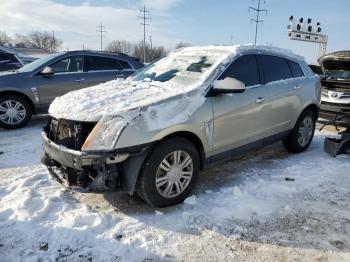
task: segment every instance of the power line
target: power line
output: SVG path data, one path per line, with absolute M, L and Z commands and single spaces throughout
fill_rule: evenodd
M 104 27 L 102 24 L 101 22 L 99 26 L 97 26 L 98 30 L 95 31 L 100 34 L 100 48 L 102 52 L 103 50 L 103 38 L 105 33 L 107 33 L 107 31 L 103 29 L 105 29 L 105 25 Z
M 149 26 L 149 23 L 146 22 L 150 20 L 153 18 L 149 17 L 149 10 L 146 10 L 146 6 L 144 5 L 143 9 L 140 9 L 140 16 L 138 16 L 138 19 L 140 19 L 143 21 L 139 24 L 143 26 L 144 30 L 143 48 L 143 62 L 146 62 L 146 26 Z
M 258 28 L 259 23 L 263 23 L 264 20 L 259 20 L 260 12 L 265 12 L 267 15 L 267 11 L 269 10 L 264 9 L 260 9 L 261 0 L 258 0 L 257 8 L 251 7 L 250 5 L 249 9 L 250 10 L 248 11 L 253 10 L 256 12 L 256 19 L 251 19 L 251 22 L 255 22 L 256 24 L 255 37 L 254 44 L 256 45 L 257 40 Z

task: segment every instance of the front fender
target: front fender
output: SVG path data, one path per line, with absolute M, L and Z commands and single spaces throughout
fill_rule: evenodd
M 154 116 L 151 110 L 142 113 L 128 124 L 120 135 L 115 146 L 116 149 L 120 148 L 124 148 L 137 145 L 150 143 L 161 140 L 168 136 L 181 132 L 186 132 L 195 135 L 201 142 L 205 153 L 210 153 L 212 148 L 212 127 L 213 113 L 210 99 L 206 99 L 202 104 L 193 111 L 188 110 L 189 114 L 186 115 L 186 110 L 175 110 L 171 112 L 164 110 L 160 115 L 159 108 L 157 112 Z M 165 121 L 160 121 L 161 119 L 165 119 Z

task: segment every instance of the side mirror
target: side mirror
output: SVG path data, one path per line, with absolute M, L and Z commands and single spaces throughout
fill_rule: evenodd
M 246 89 L 245 84 L 242 82 L 234 78 L 227 77 L 222 80 L 219 80 L 215 81 L 212 91 L 212 94 L 216 94 L 231 93 L 241 93 L 245 91 Z
M 45 67 L 40 73 L 42 74 L 40 75 L 46 76 L 50 76 L 54 74 L 54 72 L 52 68 L 50 67 Z

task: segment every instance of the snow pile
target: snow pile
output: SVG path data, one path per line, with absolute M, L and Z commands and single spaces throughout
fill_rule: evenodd
M 12 169 L 0 169 L 0 255 L 4 261 L 133 261 L 154 260 L 159 261 L 216 259 L 221 260 L 238 260 L 247 256 L 260 258 L 283 246 L 288 246 L 279 258 L 289 257 L 295 246 L 310 249 L 311 251 L 296 249 L 297 255 L 313 252 L 313 248 L 337 251 L 330 253 L 321 253 L 333 260 L 349 260 L 349 254 L 337 252 L 350 250 L 348 239 L 349 233 L 348 220 L 350 216 L 349 195 L 350 175 L 343 171 L 350 170 L 349 157 L 344 155 L 335 159 L 322 152 L 323 137 L 318 135 L 307 152 L 295 155 L 286 153 L 281 145 L 266 148 L 238 161 L 232 161 L 202 173 L 199 179 L 197 189 L 183 204 L 155 211 L 141 202 L 134 202 L 121 195 L 82 194 L 65 190 L 55 181 L 50 179 L 46 169 L 41 165 Z M 266 242 L 276 244 L 271 247 L 261 244 Z M 317 251 L 312 258 L 319 257 Z M 287 181 L 286 177 L 295 179 Z

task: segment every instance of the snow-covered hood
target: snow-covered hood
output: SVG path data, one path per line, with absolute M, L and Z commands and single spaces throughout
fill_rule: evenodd
M 177 105 L 177 114 L 183 114 L 182 108 L 178 108 L 183 102 L 182 100 L 187 101 L 186 107 L 190 107 L 192 111 L 199 107 L 204 100 L 203 93 L 207 85 L 221 69 L 220 65 L 231 59 L 236 52 L 237 47 L 232 46 L 228 47 L 213 47 L 208 47 L 196 48 L 192 47 L 170 53 L 167 57 L 157 62 L 148 69 L 148 73 L 157 75 L 161 75 L 169 69 L 176 69 L 176 77 L 172 78 L 168 81 L 157 80 L 156 78 L 151 81 L 150 78 L 141 78 L 144 80 L 138 81 L 126 80 L 118 79 L 95 86 L 71 92 L 54 100 L 49 109 L 50 115 L 56 118 L 60 118 L 81 121 L 99 121 L 102 117 L 119 116 L 131 110 L 139 108 L 145 110 L 145 107 L 152 106 L 158 103 L 162 103 L 161 107 L 164 112 L 173 106 Z M 210 65 L 199 72 L 194 69 L 187 69 L 192 65 L 197 66 L 199 60 L 205 56 L 205 66 Z M 169 104 L 170 100 L 180 100 Z M 181 96 L 181 98 L 174 98 Z
M 104 116 L 114 116 L 121 115 L 131 110 L 145 107 L 156 104 L 166 99 L 180 95 L 185 95 L 189 92 L 194 90 L 175 90 L 165 83 L 159 82 L 127 81 L 127 80 L 117 79 L 98 85 L 68 93 L 63 96 L 56 98 L 49 108 L 50 115 L 56 118 L 60 118 L 72 120 L 97 122 Z

